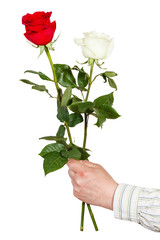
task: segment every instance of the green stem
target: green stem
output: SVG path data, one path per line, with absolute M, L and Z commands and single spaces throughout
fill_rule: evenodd
M 87 147 L 86 146 L 87 133 L 88 123 L 88 118 L 89 116 L 86 112 L 84 115 L 84 135 L 83 148 Z M 91 65 L 90 72 L 89 84 L 85 100 L 83 101 L 87 101 L 88 99 L 89 94 L 92 82 L 92 78 L 93 72 L 94 63 Z
M 58 97 L 53 97 L 49 92 L 45 92 L 51 97 L 49 98 L 56 98 Z
M 67 131 L 70 143 L 72 144 L 72 142 L 73 144 L 72 139 L 69 127 L 67 122 L 63 123 L 65 124 Z
M 98 227 L 95 220 L 94 215 L 92 211 L 91 207 L 88 203 L 87 205 L 91 218 L 96 231 L 98 231 Z
M 86 112 L 84 115 L 84 133 L 83 148 L 87 147 L 86 146 L 87 135 L 88 121 L 89 116 Z M 94 65 L 94 63 L 91 67 L 90 72 L 90 76 L 88 88 L 85 100 L 83 101 L 87 101 L 88 99 L 89 94 L 92 82 L 93 69 Z M 98 228 L 93 214 L 90 204 L 87 204 L 87 205 L 90 215 L 91 218 L 96 231 L 98 231 Z M 83 231 L 84 216 L 85 202 L 82 202 L 81 220 L 81 223 L 80 230 Z
M 84 115 L 84 137 L 83 144 L 83 148 L 85 148 L 86 144 L 87 137 L 87 133 L 88 121 L 88 115 L 86 112 Z
M 81 223 L 80 230 L 83 231 L 84 219 L 85 203 L 86 202 L 82 202 L 82 206 L 81 217 Z
M 58 95 L 57 99 L 61 104 L 62 94 L 62 89 L 59 87 L 57 78 L 53 62 L 49 51 L 47 47 L 48 46 L 44 46 L 46 54 L 50 63 L 53 74 L 55 86 L 56 86 L 57 93 Z M 66 127 L 70 143 L 72 144 L 72 139 L 69 127 L 67 122 L 64 122 L 64 124 Z
M 85 113 L 84 126 L 84 137 L 83 148 L 85 148 L 86 144 L 87 135 L 88 121 L 89 115 Z M 91 207 L 88 203 L 87 206 L 90 214 L 90 216 L 92 220 L 95 230 L 98 231 L 98 228 L 95 220 L 94 215 L 92 211 Z M 85 221 L 81 219 L 81 222 L 83 222 Z M 84 218 L 84 215 L 81 216 Z M 83 227 L 82 224 L 81 227 Z M 83 207 L 82 210 L 83 212 Z
M 92 84 L 94 82 L 97 77 L 101 75 L 102 74 L 97 74 L 92 81 Z
M 88 88 L 85 101 L 89 100 L 88 99 L 89 94 L 92 83 L 92 76 L 93 74 L 94 62 L 92 66 L 91 64 L 90 72 L 90 76 L 89 81 Z
M 58 95 L 58 99 L 61 103 L 62 94 L 62 91 L 58 84 L 58 83 L 57 79 L 56 74 L 53 63 L 50 53 L 47 47 L 45 45 L 44 47 L 45 51 L 51 66 L 51 68 L 53 73 L 54 81 L 57 91 Z
M 85 100 L 82 89 L 81 92 L 83 100 Z
M 59 87 L 57 79 L 56 74 L 52 60 L 50 53 L 47 47 L 45 45 L 45 51 L 50 63 L 51 67 L 53 73 L 54 81 L 58 95 L 57 99 L 61 104 L 62 93 L 62 89 Z M 85 112 L 85 124 L 84 137 L 83 148 L 85 148 L 87 135 L 88 117 L 88 116 Z M 92 65 L 90 71 L 90 75 L 89 84 L 87 92 L 86 99 L 83 101 L 87 101 L 88 99 L 89 94 L 91 85 L 92 84 L 92 80 L 93 68 L 94 65 Z M 88 209 L 93 223 L 96 231 L 98 230 L 98 229 L 93 213 L 89 204 L 87 204 Z M 83 231 L 84 218 L 85 204 L 86 203 L 82 202 L 82 206 L 81 221 L 81 226 L 80 230 Z M 69 123 L 65 122 L 64 123 L 66 127 L 70 143 L 72 144 L 72 139 L 68 124 Z
M 84 135 L 83 148 L 85 148 L 86 144 L 87 132 L 87 128 L 88 118 L 87 120 L 88 117 L 86 113 L 84 115 L 85 119 L 84 120 Z M 86 202 L 82 202 L 81 218 L 81 221 L 80 230 L 83 231 L 84 217 L 85 203 Z

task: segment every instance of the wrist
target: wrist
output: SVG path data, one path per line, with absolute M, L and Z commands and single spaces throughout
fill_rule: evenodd
M 114 197 L 116 190 L 119 184 L 115 182 L 115 184 L 113 186 L 111 194 L 111 204 L 109 209 L 113 211 L 113 207 Z
M 118 182 L 117 184 L 115 181 L 109 185 L 106 185 L 106 189 L 104 191 L 103 201 L 101 206 L 107 209 L 112 210 L 113 210 L 113 207 L 114 195 L 118 186 Z

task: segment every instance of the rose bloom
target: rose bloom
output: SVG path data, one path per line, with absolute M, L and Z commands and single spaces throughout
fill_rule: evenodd
M 105 59 L 109 57 L 113 49 L 114 45 L 113 39 L 103 33 L 99 33 L 92 31 L 93 32 L 82 33 L 84 34 L 84 38 L 79 39 L 75 39 L 75 43 L 80 46 L 81 46 L 84 57 L 88 58 L 97 59 L 101 59 L 101 60 Z
M 55 21 L 51 23 L 50 19 L 52 12 L 46 12 L 46 13 L 42 11 L 43 12 L 36 12 L 32 14 L 27 13 L 26 15 L 22 17 L 22 24 L 24 24 L 25 25 L 26 33 L 24 33 L 25 37 L 31 42 L 37 45 L 46 45 L 52 41 L 56 28 L 56 23 Z

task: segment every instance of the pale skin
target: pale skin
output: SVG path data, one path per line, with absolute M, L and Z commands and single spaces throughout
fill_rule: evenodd
M 118 184 L 111 176 L 101 165 L 85 160 L 81 160 L 69 159 L 67 163 L 67 164 L 69 168 L 68 173 L 71 179 L 71 180 L 73 187 L 73 193 L 75 197 L 84 202 L 89 204 L 98 206 L 113 210 L 113 204 L 114 194 L 118 185 Z

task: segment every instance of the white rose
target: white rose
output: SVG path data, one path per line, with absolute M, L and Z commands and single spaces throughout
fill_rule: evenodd
M 97 59 L 101 59 L 101 60 L 105 59 L 109 57 L 113 49 L 114 45 L 113 39 L 103 33 L 99 33 L 92 31 L 93 32 L 82 33 L 84 34 L 84 38 L 74 40 L 76 44 L 82 47 L 82 52 L 84 56 L 84 57 L 88 58 Z

